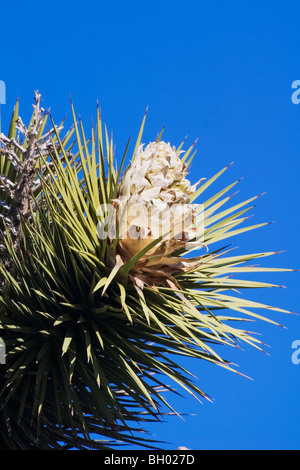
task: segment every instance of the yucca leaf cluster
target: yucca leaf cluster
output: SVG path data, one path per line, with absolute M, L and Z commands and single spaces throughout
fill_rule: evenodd
M 273 307 L 241 298 L 236 292 L 250 288 L 273 287 L 273 284 L 238 279 L 231 275 L 265 270 L 245 264 L 274 252 L 233 255 L 227 245 L 228 238 L 259 227 L 263 224 L 238 228 L 246 219 L 255 197 L 228 207 L 231 197 L 230 191 L 239 181 L 233 183 L 206 200 L 204 193 L 227 168 L 207 180 L 201 179 L 197 188 L 189 194 L 189 202 L 201 201 L 201 210 L 196 214 L 201 222 L 201 240 L 196 257 L 188 258 L 192 245 L 181 243 L 174 245 L 163 244 L 163 238 L 150 240 L 131 256 L 125 256 L 118 226 L 113 236 L 99 238 L 99 228 L 113 207 L 117 209 L 125 163 L 129 152 L 130 140 L 120 158 L 116 160 L 113 140 L 103 125 L 98 106 L 96 119 L 87 135 L 71 104 L 73 126 L 62 137 L 63 125 L 55 125 L 50 114 L 40 108 L 40 95 L 36 92 L 33 117 L 27 129 L 19 115 L 17 102 L 8 135 L 1 134 L 0 180 L 1 184 L 1 254 L 0 336 L 5 342 L 7 355 L 5 364 L 0 365 L 0 449 L 22 449 L 105 448 L 122 443 L 153 447 L 160 445 L 144 432 L 148 421 L 161 421 L 166 411 L 173 412 L 170 390 L 178 393 L 181 388 L 195 397 L 210 398 L 198 386 L 191 373 L 179 365 L 178 356 L 197 358 L 236 371 L 216 350 L 219 344 L 236 347 L 244 341 L 260 349 L 262 343 L 244 328 L 246 318 L 257 318 L 273 322 L 271 318 L 257 313 L 257 309 L 266 309 L 269 315 Z M 183 143 L 175 150 L 187 172 L 195 155 L 194 144 L 183 152 Z M 133 161 L 141 145 L 145 116 L 132 155 Z M 155 142 L 160 143 L 162 136 L 161 132 Z

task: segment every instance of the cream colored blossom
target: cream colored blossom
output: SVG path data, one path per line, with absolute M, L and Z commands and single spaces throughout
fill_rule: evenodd
M 170 279 L 171 272 L 191 269 L 192 265 L 186 259 L 172 256 L 174 252 L 182 248 L 189 242 L 199 236 L 196 225 L 196 205 L 190 203 L 190 196 L 194 193 L 196 185 L 191 185 L 190 181 L 186 178 L 187 174 L 186 164 L 181 160 L 176 149 L 169 144 L 161 141 L 149 143 L 144 150 L 143 145 L 138 147 L 131 163 L 126 170 L 119 187 L 119 193 L 117 198 L 119 235 L 118 252 L 124 262 L 136 255 L 152 242 L 162 236 L 162 240 L 140 258 L 133 270 L 136 279 L 143 279 L 143 283 L 155 284 L 155 280 L 165 284 L 165 278 Z
M 185 163 L 181 161 L 176 151 L 175 147 L 171 147 L 170 143 L 161 142 L 150 142 L 143 151 L 143 145 L 139 146 L 132 162 L 126 172 L 120 186 L 120 195 L 127 197 L 131 196 L 143 190 L 143 198 L 148 199 L 160 197 L 169 202 L 188 202 L 188 196 L 192 194 L 194 189 L 189 180 L 185 178 L 187 173 Z

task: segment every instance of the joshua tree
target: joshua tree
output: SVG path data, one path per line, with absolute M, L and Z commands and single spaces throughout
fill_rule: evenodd
M 233 366 L 215 351 L 218 344 L 237 347 L 242 341 L 261 349 L 262 343 L 242 327 L 248 317 L 256 317 L 275 323 L 272 319 L 257 315 L 256 309 L 279 310 L 270 306 L 243 299 L 236 289 L 270 287 L 274 284 L 235 279 L 234 274 L 265 270 L 245 264 L 274 252 L 232 255 L 223 240 L 266 224 L 236 228 L 244 221 L 255 197 L 228 207 L 229 192 L 239 181 L 234 182 L 206 200 L 204 191 L 228 168 L 207 180 L 202 178 L 193 186 L 188 179 L 188 172 L 195 154 L 194 144 L 184 152 L 184 141 L 177 149 L 162 140 L 162 132 L 146 146 L 141 143 L 146 114 L 143 120 L 129 166 L 122 172 L 130 144 L 129 140 L 120 163 L 116 168 L 113 141 L 102 125 L 100 112 L 97 107 L 97 121 L 86 139 L 82 121 L 78 122 L 72 105 L 73 127 L 61 138 L 63 123 L 56 127 L 50 114 L 40 108 L 40 95 L 36 92 L 33 115 L 27 128 L 19 115 L 17 101 L 7 136 L 0 134 L 1 150 L 0 170 L 1 248 L 0 336 L 6 345 L 6 364 L 0 365 L 0 449 L 22 449 L 107 448 L 123 443 L 155 448 L 160 446 L 143 432 L 148 421 L 160 421 L 167 409 L 174 414 L 170 398 L 176 387 L 182 387 L 193 396 L 209 398 L 198 386 L 190 372 L 183 369 L 176 360 L 177 356 L 195 357 L 236 372 Z M 193 249 L 197 255 L 189 257 Z

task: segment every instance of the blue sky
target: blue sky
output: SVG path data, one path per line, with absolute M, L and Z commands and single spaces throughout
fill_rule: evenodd
M 69 2 L 14 2 L 1 5 L 1 54 L 0 77 L 6 84 L 6 104 L 1 106 L 2 128 L 6 130 L 15 100 L 19 96 L 23 121 L 29 118 L 34 90 L 38 89 L 57 122 L 67 114 L 70 118 L 69 94 L 87 129 L 98 99 L 107 128 L 113 130 L 117 153 L 121 156 L 129 136 L 136 137 L 145 109 L 149 107 L 143 142 L 153 140 L 165 124 L 164 139 L 177 146 L 187 134 L 189 145 L 197 138 L 198 152 L 190 174 L 192 181 L 211 176 L 230 162 L 235 162 L 212 190 L 216 192 L 237 179 L 243 177 L 236 200 L 241 201 L 251 196 L 266 192 L 257 202 L 252 222 L 277 221 L 271 225 L 238 237 L 233 241 L 240 251 L 249 252 L 285 250 L 286 252 L 265 260 L 265 266 L 300 268 L 299 235 L 300 105 L 292 104 L 292 81 L 300 80 L 299 31 L 300 4 L 296 1 L 259 2 L 217 1 L 118 1 L 104 2 L 100 0 L 81 3 Z M 225 357 L 239 364 L 239 370 L 254 380 L 247 379 L 199 361 L 188 361 L 184 363 L 199 379 L 199 385 L 214 398 L 214 403 L 200 403 L 190 398 L 172 399 L 177 411 L 194 414 L 184 419 L 168 418 L 166 423 L 150 427 L 157 438 L 170 441 L 164 448 L 173 449 L 182 444 L 192 449 L 300 449 L 300 365 L 292 364 L 292 342 L 300 339 L 300 317 L 278 313 L 270 313 L 274 319 L 284 325 L 285 329 L 258 322 L 255 327 L 267 344 L 268 355 L 247 347 L 244 351 L 224 351 Z M 299 313 L 299 272 L 265 275 L 261 279 L 285 285 L 287 289 L 267 290 L 251 293 L 251 298 Z

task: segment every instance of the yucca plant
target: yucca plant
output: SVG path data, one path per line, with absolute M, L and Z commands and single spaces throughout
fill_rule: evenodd
M 228 194 L 237 181 L 206 200 L 203 193 L 228 167 L 207 181 L 203 179 L 193 186 L 188 179 L 188 171 L 195 154 L 194 144 L 183 152 L 184 141 L 177 149 L 162 141 L 162 132 L 146 147 L 141 144 L 146 115 L 143 120 L 129 166 L 123 171 L 130 144 L 129 140 L 117 168 L 112 138 L 102 126 L 100 111 L 88 137 L 71 104 L 74 126 L 61 138 L 62 125 L 56 127 L 50 115 L 40 109 L 40 95 L 36 94 L 33 118 L 27 129 L 19 117 L 16 105 L 8 135 L 1 134 L 1 201 L 2 221 L 1 236 L 2 256 L 1 261 L 0 334 L 6 345 L 6 364 L 0 366 L 0 449 L 21 449 L 108 448 L 127 443 L 139 446 L 156 448 L 162 446 L 144 432 L 148 421 L 161 421 L 165 413 L 176 413 L 170 398 L 182 388 L 194 397 L 210 398 L 198 386 L 192 374 L 178 364 L 178 356 L 192 357 L 204 360 L 236 372 L 235 368 L 215 351 L 218 345 L 237 347 L 242 341 L 261 349 L 262 343 L 243 327 L 248 316 L 276 323 L 272 319 L 258 314 L 256 309 L 282 310 L 241 298 L 237 290 L 274 286 L 273 284 L 235 279 L 232 274 L 265 271 L 245 263 L 275 253 L 267 252 L 232 256 L 223 240 L 266 224 L 235 228 L 244 221 L 255 197 L 226 208 L 231 198 Z M 46 118 L 52 124 L 45 133 Z M 191 250 L 196 250 L 196 256 L 190 257 Z

